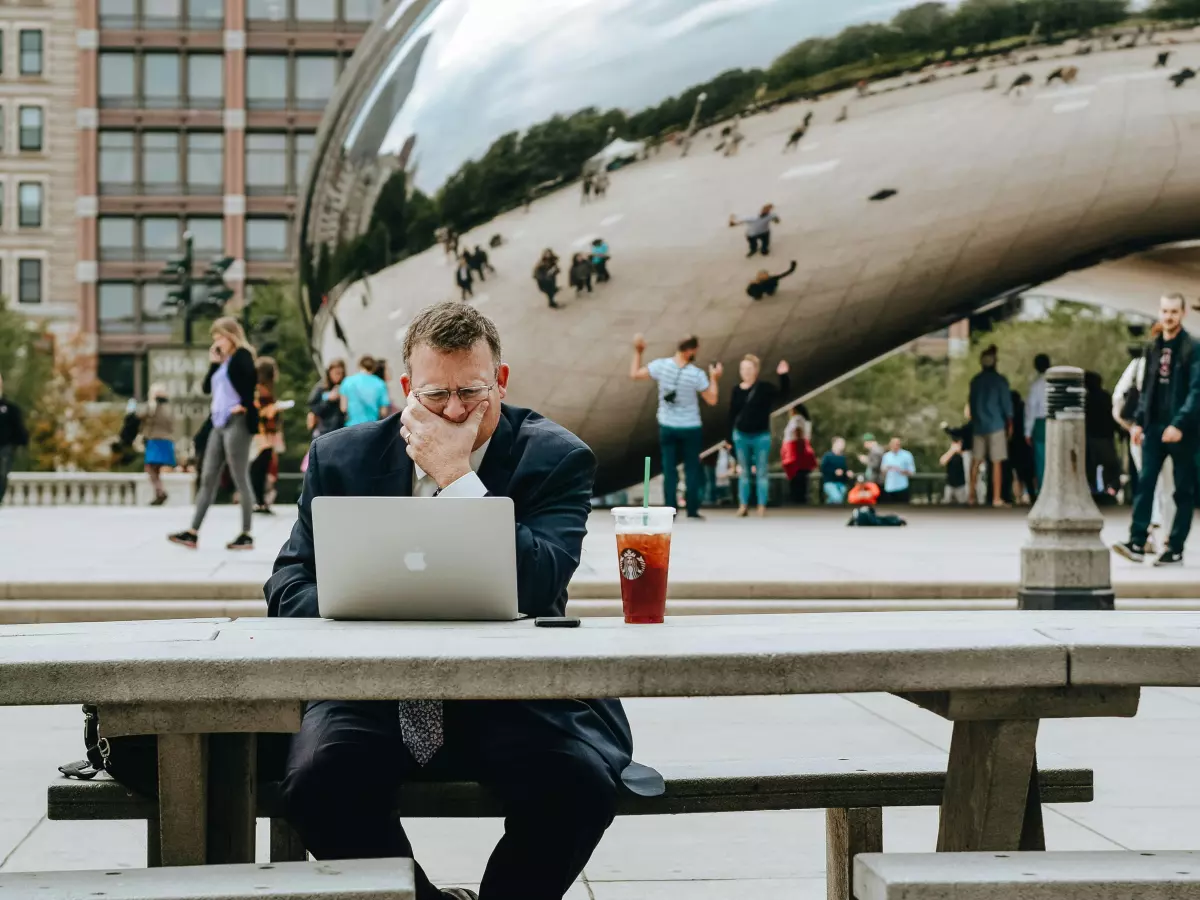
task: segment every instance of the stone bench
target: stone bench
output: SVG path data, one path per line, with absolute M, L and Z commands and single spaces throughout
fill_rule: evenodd
M 623 791 L 618 802 L 618 815 L 670 815 L 715 812 L 826 809 L 829 896 L 848 899 L 851 864 L 856 853 L 882 850 L 882 808 L 940 805 L 945 781 L 945 759 L 934 755 L 912 758 L 816 758 L 658 766 L 667 784 L 664 795 L 646 798 Z M 94 820 L 145 819 L 148 823 L 149 865 L 157 865 L 157 803 L 134 794 L 103 775 L 92 782 L 56 777 L 48 788 L 48 818 L 52 820 Z M 434 782 L 404 784 L 396 800 L 401 817 L 468 818 L 501 816 L 499 804 L 491 794 L 475 783 Z M 263 782 L 258 793 L 258 817 L 271 819 L 271 860 L 278 861 L 304 859 L 304 848 L 282 817 L 275 783 Z M 1039 772 L 1042 802 L 1091 802 L 1093 795 L 1093 772 L 1088 769 L 1048 768 Z
M 409 859 L 375 859 L 316 863 L 304 862 L 258 865 L 250 864 L 195 867 L 16 873 L 0 874 L 0 898 L 49 900 L 79 900 L 86 897 L 102 897 L 106 900 L 271 900 L 415 900 L 414 869 Z
M 867 853 L 856 857 L 854 868 L 854 897 L 858 900 L 960 900 L 1090 900 L 1200 900 L 1200 852 L 1145 853 L 1130 851 L 1108 852 L 1023 852 L 1001 853 L 906 854 Z

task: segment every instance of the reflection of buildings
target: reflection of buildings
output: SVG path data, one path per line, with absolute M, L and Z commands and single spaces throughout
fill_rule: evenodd
M 0 156 L 0 294 L 15 308 L 32 317 L 52 321 L 54 331 L 69 331 L 75 316 L 76 285 L 74 227 L 76 212 L 76 157 L 69 151 L 75 139 L 76 25 L 74 0 L 48 0 L 43 3 L 6 4 L 0 7 Z
M 410 136 L 399 154 L 373 157 L 357 162 L 343 154 L 337 165 L 325 164 L 329 168 L 322 204 L 311 230 L 314 246 L 336 247 L 368 231 L 377 199 L 385 184 L 396 172 L 405 170 L 416 141 L 415 136 Z
M 165 4 L 151 0 L 55 0 L 71 17 L 68 40 L 78 31 L 78 137 L 61 140 L 61 151 L 75 141 L 79 160 L 77 241 L 61 240 L 63 246 L 79 245 L 78 302 L 83 333 L 97 338 L 100 376 L 120 394 L 145 395 L 147 348 L 171 342 L 176 322 L 162 304 L 168 287 L 156 282 L 165 259 L 181 253 L 183 232 L 193 232 L 197 273 L 216 255 L 236 258 L 230 279 L 242 294 L 243 285 L 293 274 L 295 196 L 306 175 L 316 131 L 341 69 L 380 7 L 380 0 L 177 0 Z M 44 14 L 40 6 L 35 13 L 20 9 L 22 20 Z

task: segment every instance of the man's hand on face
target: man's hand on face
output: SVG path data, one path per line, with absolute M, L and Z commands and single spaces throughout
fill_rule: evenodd
M 482 421 L 489 407 L 489 401 L 481 402 L 462 423 L 456 423 L 426 409 L 411 391 L 401 417 L 401 436 L 406 441 L 408 456 L 443 489 L 471 471 L 470 459 Z

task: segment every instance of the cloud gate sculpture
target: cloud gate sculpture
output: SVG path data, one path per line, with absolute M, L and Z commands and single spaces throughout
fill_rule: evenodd
M 391 361 L 395 380 L 406 322 L 424 305 L 453 297 L 476 305 L 498 323 L 513 372 L 511 402 L 535 408 L 578 433 L 598 454 L 600 492 L 638 480 L 644 454 L 656 456 L 655 386 L 629 380 L 632 335 L 644 332 L 651 357 L 668 354 L 686 333 L 700 338 L 700 362 L 724 362 L 726 392 L 743 353 L 759 354 L 769 373 L 781 357 L 791 363 L 794 398 L 1002 294 L 1104 259 L 1200 234 L 1200 85 L 1170 77 L 1200 62 L 1199 34 L 1181 31 L 1146 35 L 1121 25 L 1123 3 L 1100 0 L 1081 33 L 1078 2 L 1064 24 L 1037 22 L 966 22 L 976 5 L 924 4 L 877 25 L 900 7 L 854 0 L 403 0 L 391 4 L 364 38 L 322 125 L 304 202 L 301 270 L 311 304 L 314 349 L 325 359 L 370 353 Z M 768 256 L 751 252 L 745 223 L 773 204 Z M 555 309 L 534 269 L 548 249 L 557 257 Z M 459 282 L 460 253 L 487 254 L 465 292 Z M 727 426 L 724 404 L 705 411 L 705 436 L 715 441 Z M 597 238 L 608 246 L 610 280 L 600 281 L 591 260 Z M 572 267 L 592 280 L 579 294 L 571 284 Z M 762 273 L 784 277 L 753 290 Z

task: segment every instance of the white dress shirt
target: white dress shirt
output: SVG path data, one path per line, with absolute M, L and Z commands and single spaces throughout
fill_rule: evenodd
M 423 471 L 414 461 L 413 484 L 412 496 L 417 497 L 455 497 L 478 498 L 486 496 L 487 489 L 477 475 L 478 470 L 483 460 L 490 443 L 490 439 L 471 453 L 470 460 L 471 471 L 450 484 L 439 492 L 436 480 Z

